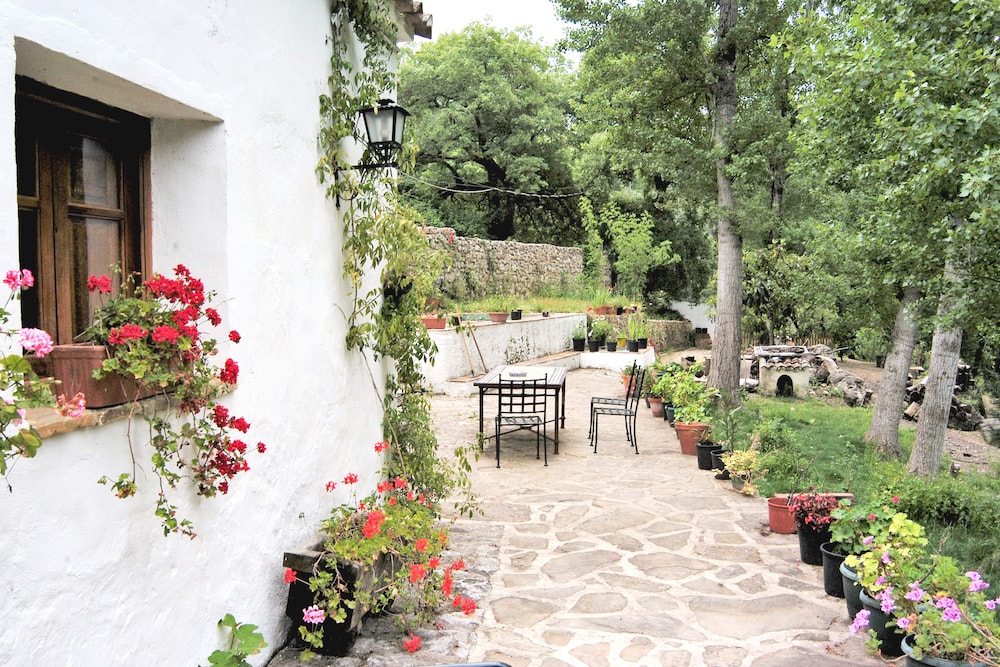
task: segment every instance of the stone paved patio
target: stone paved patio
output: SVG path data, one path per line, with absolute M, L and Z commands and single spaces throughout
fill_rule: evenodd
M 824 595 L 821 568 L 800 564 L 796 536 L 769 533 L 765 500 L 741 495 L 709 472 L 698 470 L 695 457 L 682 455 L 672 428 L 642 407 L 638 426 L 639 456 L 626 443 L 620 419 L 603 425 L 598 454 L 591 453 L 587 439 L 587 413 L 590 396 L 620 391 L 619 375 L 604 370 L 580 369 L 569 374 L 567 421 L 558 456 L 550 454 L 548 468 L 535 458 L 534 436 L 505 438 L 500 469 L 496 469 L 491 443 L 473 469 L 473 485 L 482 502 L 483 517 L 457 520 L 452 530 L 453 549 L 465 556 L 469 569 L 457 586 L 477 600 L 480 609 L 471 617 L 449 612 L 442 617 L 440 627 L 424 632 L 424 647 L 412 656 L 401 652 L 399 636 L 385 631 L 383 618 L 366 627 L 350 658 L 316 660 L 318 665 L 428 665 L 474 661 L 504 661 L 515 667 L 652 665 L 685 667 L 881 665 L 881 661 L 865 654 L 862 639 L 850 635 L 844 601 Z M 432 401 L 439 440 L 445 450 L 475 440 L 478 407 L 476 398 L 435 396 Z M 285 650 L 272 665 L 292 665 L 293 651 Z

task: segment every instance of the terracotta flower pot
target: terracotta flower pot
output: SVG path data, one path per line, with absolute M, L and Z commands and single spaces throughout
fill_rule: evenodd
M 510 312 L 504 311 L 506 312 L 492 312 L 488 313 L 491 322 L 498 323 L 506 323 L 510 315 Z
M 662 418 L 664 413 L 663 399 L 658 397 L 653 397 L 649 397 L 649 402 L 653 418 L 654 417 Z
M 704 434 L 709 429 L 709 424 L 700 422 L 685 422 L 675 421 L 674 428 L 680 444 L 681 452 L 686 455 L 697 456 L 697 445 L 701 440 Z
M 447 321 L 443 316 L 441 317 L 434 315 L 430 315 L 428 316 L 422 316 L 421 319 L 424 325 L 428 329 L 444 329 L 446 325 Z
M 115 374 L 108 375 L 98 380 L 93 377 L 93 372 L 109 357 L 106 346 L 80 344 L 78 345 L 56 345 L 49 355 L 50 372 L 61 383 L 54 389 L 54 395 L 63 394 L 69 398 L 80 392 L 85 395 L 87 408 L 100 408 L 123 404 L 152 396 L 156 393 L 156 389 L 139 382 L 134 377 Z
M 769 523 L 771 532 L 781 534 L 792 534 L 796 532 L 794 519 L 788 508 L 788 495 L 779 495 L 767 499 Z

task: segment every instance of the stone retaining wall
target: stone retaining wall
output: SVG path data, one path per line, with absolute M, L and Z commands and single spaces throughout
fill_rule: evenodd
M 581 248 L 491 240 L 458 236 L 452 228 L 426 227 L 426 233 L 432 247 L 447 252 L 452 260 L 451 268 L 442 275 L 444 291 L 457 298 L 466 299 L 501 293 L 523 297 L 529 296 L 538 288 L 545 285 L 564 285 L 574 283 L 583 271 L 583 253 Z

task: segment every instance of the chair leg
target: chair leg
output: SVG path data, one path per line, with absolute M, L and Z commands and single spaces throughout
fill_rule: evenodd
M 594 452 L 596 455 L 597 449 L 597 445 L 599 426 L 599 415 L 595 413 L 594 416 L 594 426 L 593 435 L 591 439 L 591 445 Z
M 637 455 L 639 454 L 638 449 L 637 437 L 636 428 L 636 419 L 637 418 L 633 417 L 632 422 L 632 445 Z
M 496 459 L 497 463 L 496 467 L 500 469 L 500 421 L 498 416 L 496 423 L 496 430 L 495 434 L 496 450 Z

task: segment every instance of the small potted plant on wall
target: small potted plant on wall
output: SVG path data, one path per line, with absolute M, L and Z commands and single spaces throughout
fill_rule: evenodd
M 587 336 L 586 321 L 579 321 L 574 327 L 571 333 L 572 347 L 573 351 L 581 352 L 585 350 Z
M 617 348 L 618 332 L 615 328 L 611 328 L 606 337 L 605 342 L 606 348 L 608 352 L 616 352 Z
M 593 320 L 591 327 L 590 335 L 589 339 L 591 352 L 596 352 L 607 338 L 611 331 L 611 324 L 603 317 L 598 317 Z
M 510 316 L 512 308 L 512 301 L 501 295 L 495 295 L 484 300 L 484 306 L 491 321 L 495 323 L 503 323 L 507 321 Z

